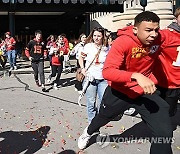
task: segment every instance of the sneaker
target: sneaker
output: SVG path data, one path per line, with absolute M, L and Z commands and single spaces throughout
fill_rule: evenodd
M 80 150 L 81 148 L 81 150 L 85 148 L 86 148 L 86 147 L 89 142 L 89 140 L 91 137 L 92 136 L 87 133 L 87 128 L 89 127 L 86 127 L 83 132 L 83 133 L 78 139 L 78 146 Z
M 37 86 L 40 87 L 42 85 L 40 85 L 38 80 L 35 81 Z
M 54 82 L 53 89 L 58 90 L 57 84 L 55 83 Z
M 124 114 L 131 115 L 136 111 L 135 108 L 130 108 L 124 112 Z
M 14 70 L 17 70 L 17 66 L 14 66 Z
M 43 92 L 47 92 L 46 91 L 44 84 L 42 84 L 41 87 Z
M 47 83 L 50 83 L 51 82 L 51 78 L 49 76 L 47 79 Z
M 10 73 L 13 69 L 13 68 L 12 66 L 9 70 Z
M 81 96 L 82 92 L 80 89 L 78 92 Z

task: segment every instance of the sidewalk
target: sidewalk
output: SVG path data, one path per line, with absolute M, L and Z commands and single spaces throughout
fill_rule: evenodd
M 21 59 L 17 59 L 17 68 L 18 68 L 17 70 L 13 70 L 12 73 L 13 74 L 29 74 L 33 73 L 32 67 L 31 66 L 31 62 L 26 58 L 19 58 Z M 44 63 L 44 72 L 46 73 L 50 73 L 51 69 L 50 68 L 50 64 L 48 60 L 47 59 Z M 0 66 L 0 76 L 7 73 L 10 67 L 8 61 L 5 68 L 6 69 L 2 69 Z M 76 64 L 76 60 L 74 59 L 70 59 L 70 63 L 73 68 Z
M 40 88 L 35 85 L 33 78 L 32 69 L 29 61 L 22 60 L 18 60 L 17 64 L 19 68 L 12 72 L 15 74 L 7 78 L 7 76 L 0 78 L 0 98 L 1 102 L 0 113 L 0 147 L 5 146 L 11 151 L 8 153 L 24 153 L 29 150 L 30 153 L 43 154 L 106 154 L 149 154 L 150 143 L 144 139 L 151 137 L 151 133 L 139 116 L 134 117 L 126 115 L 123 116 L 121 120 L 113 121 L 101 128 L 101 133 L 108 135 L 106 138 L 95 135 L 91 138 L 87 148 L 83 151 L 79 152 L 77 145 L 78 138 L 88 124 L 87 122 L 86 103 L 84 96 L 82 100 L 82 108 L 77 103 L 79 94 L 74 91 L 75 73 L 69 73 L 67 74 L 63 73 L 61 78 L 62 86 L 59 90 L 53 90 L 50 85 L 46 87 L 50 89 L 47 93 L 42 92 Z M 178 128 L 174 132 L 174 143 L 172 144 L 173 154 L 179 154 L 180 150 L 180 119 L 179 121 L 180 113 L 180 103 L 178 106 L 178 111 L 175 118 L 172 119 L 174 127 Z M 45 70 L 50 72 L 49 63 L 47 60 L 45 63 Z M 72 65 L 76 61 L 72 60 Z M 42 134 L 38 129 L 41 128 Z M 40 134 L 38 138 L 36 134 Z M 6 69 L 8 71 L 8 64 Z M 1 74 L 4 71 L 0 71 Z M 129 138 L 129 141 L 125 140 Z M 45 74 L 47 77 L 48 73 Z

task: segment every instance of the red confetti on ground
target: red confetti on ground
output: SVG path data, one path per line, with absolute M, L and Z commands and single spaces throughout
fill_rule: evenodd
M 109 124 L 108 124 L 104 127 L 113 127 L 113 125 Z
M 63 138 L 61 141 L 64 146 L 66 143 L 66 142 Z
M 76 153 L 79 154 L 84 154 L 86 153 L 82 150 L 80 150 Z

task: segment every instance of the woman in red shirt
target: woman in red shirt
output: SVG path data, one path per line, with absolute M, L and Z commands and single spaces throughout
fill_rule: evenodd
M 56 41 L 56 42 L 53 47 L 50 48 L 50 50 L 49 55 L 53 58 L 51 59 L 52 67 L 51 65 L 52 69 L 52 72 L 50 76 L 48 77 L 47 82 L 49 82 L 50 84 L 51 78 L 56 76 L 56 78 L 54 82 L 53 88 L 56 90 L 58 90 L 58 85 L 62 71 L 62 65 L 63 59 L 63 55 L 66 50 L 66 48 L 64 46 L 64 40 L 63 36 L 59 35 Z M 56 74 L 57 71 L 57 76 Z

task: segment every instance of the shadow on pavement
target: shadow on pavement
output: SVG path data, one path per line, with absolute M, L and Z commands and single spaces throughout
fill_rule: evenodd
M 16 154 L 20 153 L 24 151 L 27 151 L 24 153 L 31 154 L 37 152 L 38 150 L 42 148 L 43 145 L 46 140 L 47 136 L 48 131 L 49 133 L 50 127 L 48 126 L 43 126 L 34 131 L 21 131 L 17 132 L 13 131 L 8 131 L 0 133 L 0 139 L 4 138 L 2 139 L 4 140 L 0 141 L 0 153 L 5 154 Z
M 21 80 L 17 75 L 14 75 L 17 80 L 22 84 L 25 85 L 25 92 L 26 90 L 36 93 L 49 97 L 63 101 L 69 103 L 76 105 L 78 105 L 79 106 L 77 102 L 71 101 L 64 99 L 62 99 L 58 97 L 50 95 L 44 92 L 40 92 L 35 90 L 30 89 L 28 84 L 22 81 Z M 87 106 L 82 104 L 83 107 L 85 107 Z M 47 89 L 47 93 L 48 91 L 50 89 Z
M 66 150 L 65 150 L 57 154 L 76 154 L 76 152 L 72 150 L 68 150 L 70 149 Z
M 64 87 L 70 86 L 75 84 L 75 79 L 74 81 L 75 77 L 69 77 L 71 78 L 60 79 L 60 86 L 61 84 L 63 88 Z

